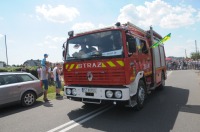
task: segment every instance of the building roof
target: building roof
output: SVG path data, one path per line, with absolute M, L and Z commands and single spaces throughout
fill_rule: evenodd
M 31 60 L 33 59 L 25 61 L 23 65 L 28 66 L 40 66 L 41 64 L 41 60 Z

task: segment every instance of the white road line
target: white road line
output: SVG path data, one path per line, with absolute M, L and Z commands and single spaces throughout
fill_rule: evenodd
M 173 71 L 169 71 L 167 74 L 168 77 L 172 72 Z
M 86 117 L 91 115 L 96 112 L 101 110 L 107 107 L 109 105 L 105 105 L 107 106 L 101 107 L 95 110 L 84 115 L 77 118 L 66 123 L 59 126 L 48 131 L 46 132 L 54 132 L 62 128 L 67 126 L 80 120 Z
M 111 106 L 107 108 L 106 108 L 108 105 L 105 106 L 100 108 L 88 113 L 73 120 L 59 126 L 48 131 L 46 132 L 54 132 L 62 128 L 64 128 L 65 129 L 63 129 L 60 131 L 58 132 L 65 132 L 85 122 L 93 118 L 106 111 L 112 108 L 114 106 Z M 169 71 L 167 74 L 168 77 L 172 72 L 173 71 Z M 66 128 L 63 127 L 68 127 Z M 83 119 L 84 118 L 86 119 Z M 78 123 L 75 123 L 76 122 Z
M 65 132 L 83 123 L 95 117 L 108 110 L 112 108 L 113 107 L 115 106 L 111 106 L 107 108 L 92 115 L 74 124 L 58 132 Z

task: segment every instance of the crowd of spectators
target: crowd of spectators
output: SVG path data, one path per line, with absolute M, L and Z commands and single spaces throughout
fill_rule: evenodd
M 167 68 L 167 70 L 184 70 L 191 69 L 200 70 L 200 59 L 198 60 L 182 59 L 184 60 L 171 60 L 166 62 Z

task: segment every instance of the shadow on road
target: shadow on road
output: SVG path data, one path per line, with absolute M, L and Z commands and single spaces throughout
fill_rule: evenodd
M 196 114 L 200 114 L 200 106 L 196 105 L 185 105 L 187 106 L 183 106 L 180 110 L 182 112 L 192 113 Z
M 9 106 L 5 106 L 1 108 L 0 109 L 0 119 L 2 117 L 9 116 L 13 114 L 14 114 L 28 110 L 39 106 L 43 105 L 45 104 L 41 101 L 36 101 L 34 105 L 29 107 L 23 107 L 19 104 L 14 104 Z
M 43 106 L 48 107 L 53 107 L 53 105 L 49 100 L 48 102 L 44 102 L 43 105 Z
M 174 125 L 179 111 L 191 112 L 196 113 L 200 113 L 199 109 L 200 107 L 200 106 L 188 106 L 186 105 L 188 98 L 189 94 L 189 90 L 178 88 L 176 87 L 166 86 L 164 90 L 160 91 L 153 91 L 148 97 L 146 101 L 145 106 L 141 111 L 136 111 L 130 108 L 119 107 L 115 107 L 108 111 L 96 117 L 95 118 L 84 123 L 81 125 L 85 128 L 91 128 L 102 131 L 117 132 L 125 131 L 128 132 L 128 131 L 133 132 L 168 132 L 172 129 Z M 69 118 L 73 121 L 73 115 L 77 115 L 76 114 L 81 112 L 83 110 L 88 108 L 86 107 L 83 109 L 81 109 L 68 113 Z
M 71 111 L 68 113 L 67 112 L 67 117 L 68 115 L 70 119 L 73 120 L 83 115 L 87 114 L 87 113 L 95 110 L 104 106 L 106 105 L 91 104 L 84 104 L 86 105 L 81 105 L 83 106 L 77 109 L 75 109 Z

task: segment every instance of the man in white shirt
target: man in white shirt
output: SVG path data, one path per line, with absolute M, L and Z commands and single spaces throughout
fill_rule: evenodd
M 49 63 L 47 63 L 46 58 L 49 56 L 46 54 L 44 54 L 44 58 L 41 62 L 41 66 L 42 66 L 40 73 L 40 78 L 42 82 L 42 84 L 44 88 L 44 96 L 43 100 L 46 102 L 49 101 L 47 97 L 48 89 L 48 72 L 47 68 L 49 67 Z
M 53 70 L 54 79 L 56 90 L 56 99 L 58 96 L 58 98 L 63 96 L 60 95 L 61 83 L 61 77 L 60 76 L 62 72 L 62 68 L 60 64 L 58 63 L 57 63 Z

